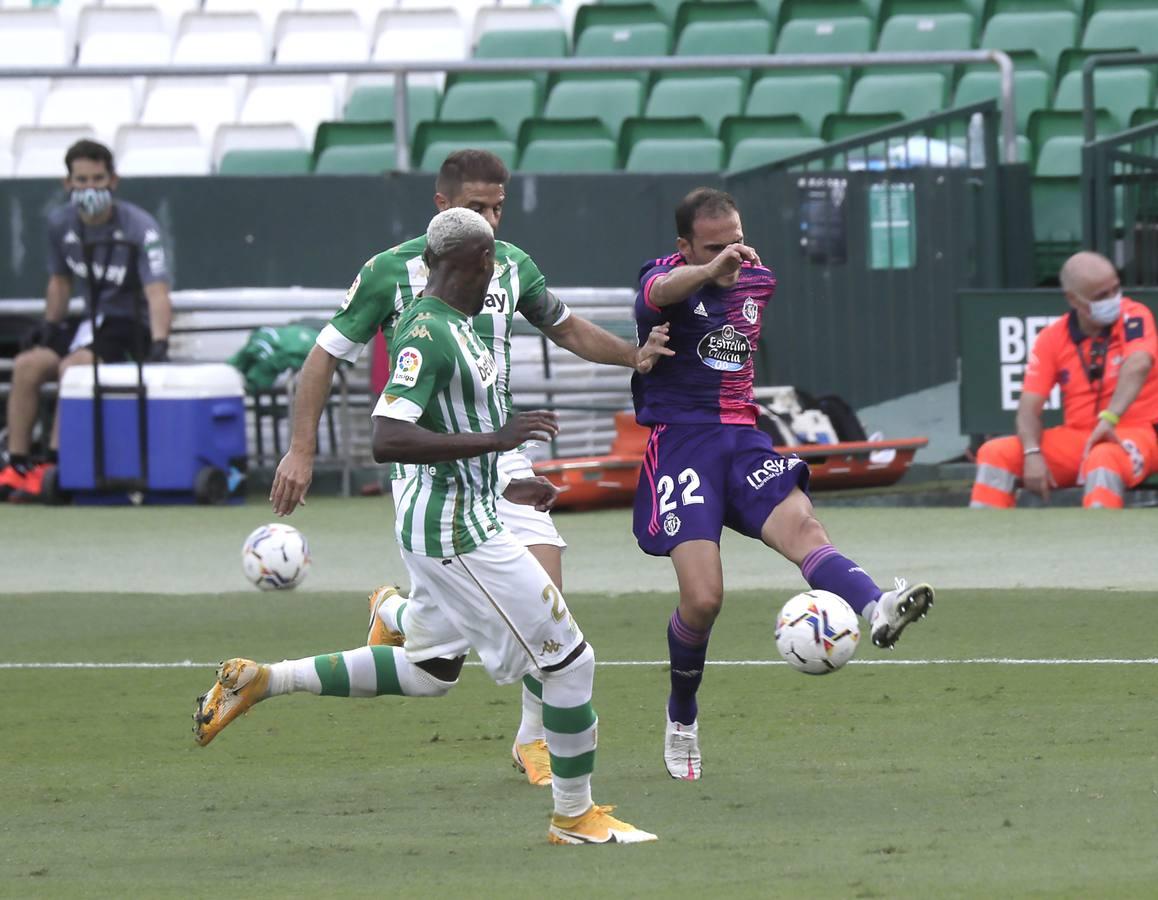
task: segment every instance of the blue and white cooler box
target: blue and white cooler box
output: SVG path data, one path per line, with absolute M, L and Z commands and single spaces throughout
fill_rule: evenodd
M 154 502 L 222 502 L 230 497 L 240 500 L 247 462 L 245 392 L 242 377 L 233 367 L 223 364 L 167 364 L 145 365 L 148 479 L 144 499 Z M 98 493 L 94 439 L 93 367 L 81 365 L 67 369 L 60 386 L 60 420 L 59 487 L 83 502 L 83 492 Z M 103 397 L 103 437 L 105 474 L 108 479 L 141 479 L 137 395 L 130 393 L 119 393 Z M 101 364 L 99 374 L 101 388 L 132 388 L 138 384 L 136 364 Z

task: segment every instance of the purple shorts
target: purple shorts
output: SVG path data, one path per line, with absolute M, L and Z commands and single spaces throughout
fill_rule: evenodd
M 678 545 L 689 540 L 709 540 L 719 543 L 724 525 L 744 535 L 759 539 L 763 525 L 774 508 L 797 486 L 806 492 L 810 474 L 806 463 L 794 457 L 788 459 L 774 452 L 769 436 L 753 426 L 725 424 L 654 425 L 649 439 L 635 499 L 633 530 L 641 549 L 651 555 L 666 556 Z

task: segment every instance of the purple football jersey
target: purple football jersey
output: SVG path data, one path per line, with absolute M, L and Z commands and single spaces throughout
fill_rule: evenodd
M 670 322 L 669 345 L 676 356 L 662 358 L 649 374 L 632 376 L 632 389 L 637 421 L 644 425 L 724 423 L 754 425 L 757 411 L 753 398 L 754 358 L 758 345 L 764 308 L 773 296 L 777 280 L 770 269 L 744 262 L 736 285 L 725 289 L 709 283 L 682 302 L 659 308 L 650 302 L 650 289 L 657 278 L 687 263 L 679 253 L 647 263 L 640 273 L 635 312 L 639 341 L 643 342 L 654 325 Z

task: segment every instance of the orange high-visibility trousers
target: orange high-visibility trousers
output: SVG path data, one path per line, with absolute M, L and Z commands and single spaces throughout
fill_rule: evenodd
M 1158 438 L 1151 427 L 1119 427 L 1115 430 L 1122 444 L 1107 440 L 1093 446 L 1083 464 L 1082 453 L 1091 430 L 1061 426 L 1043 430 L 1041 442 L 1042 455 L 1057 487 L 1064 488 L 1080 484 L 1084 486 L 1083 506 L 1117 508 L 1123 507 L 1125 490 L 1140 483 L 1158 467 Z M 992 439 L 983 444 L 977 453 L 978 466 L 971 497 L 971 507 L 1009 508 L 1015 506 L 1015 493 L 1023 473 L 1024 460 L 1022 444 L 1016 436 Z

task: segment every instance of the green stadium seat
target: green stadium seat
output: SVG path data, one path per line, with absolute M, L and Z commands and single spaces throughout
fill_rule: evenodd
M 620 79 L 594 82 L 579 80 L 560 81 L 551 91 L 543 111 L 543 118 L 562 119 L 593 117 L 602 119 L 613 138 L 617 138 L 624 119 L 641 115 L 644 101 L 644 87 L 637 79 Z
M 871 73 L 861 76 L 854 85 L 849 98 L 847 108 L 847 113 L 869 113 L 898 112 L 906 119 L 917 119 L 940 111 L 946 106 L 946 77 L 938 72 L 911 72 L 904 73 L 875 74 Z
M 1094 91 L 1095 101 L 1099 107 L 1107 109 L 1114 118 L 1118 129 L 1126 129 L 1135 111 L 1152 107 L 1154 99 L 1154 84 L 1151 72 L 1144 68 L 1114 68 L 1097 68 L 1094 73 Z M 1082 72 L 1072 71 L 1065 75 L 1059 83 L 1054 103 L 1054 109 L 1082 109 Z
M 663 23 L 655 22 L 644 22 L 619 25 L 595 25 L 588 28 L 577 39 L 574 53 L 575 57 L 654 56 L 662 56 L 670 53 L 672 42 L 670 27 Z
M 1035 110 L 1047 108 L 1049 104 L 1050 78 L 1043 70 L 1014 70 L 1014 99 L 1018 131 L 1025 131 L 1030 114 Z M 992 99 L 1000 99 L 1000 74 L 989 66 L 985 70 L 966 71 L 958 82 L 953 105 L 960 107 Z
M 659 24 L 669 31 L 674 19 L 674 10 L 670 19 L 665 17 L 653 3 L 628 2 L 630 3 L 605 3 L 581 5 L 576 11 L 573 26 L 574 43 L 577 49 L 581 38 L 590 28 L 621 28 L 644 24 Z
M 522 149 L 518 168 L 522 171 L 541 173 L 554 172 L 604 172 L 618 169 L 618 145 L 601 120 L 594 118 L 565 120 L 532 119 L 524 122 L 520 132 L 520 145 Z
M 650 22 L 620 25 L 595 25 L 587 28 L 576 40 L 575 54 L 576 58 L 667 56 L 671 50 L 671 29 L 666 23 Z M 644 70 L 637 73 L 625 72 L 603 73 L 559 73 L 555 83 L 577 80 L 596 80 L 633 78 L 643 86 L 650 80 L 650 74 Z M 581 11 L 590 7 L 580 7 Z
M 305 175 L 310 173 L 312 154 L 308 149 L 285 149 L 264 150 L 252 149 L 235 149 L 226 152 L 219 163 L 218 175 L 255 176 Z
M 973 46 L 973 17 L 964 13 L 947 13 L 938 15 L 896 15 L 883 23 L 876 49 L 881 52 L 896 52 L 970 50 Z
M 747 21 L 691 22 L 679 35 L 675 50 L 675 55 L 690 56 L 717 55 L 744 55 L 771 54 L 773 45 L 773 26 L 768 20 L 745 20 Z M 737 74 L 747 82 L 751 74 L 749 70 L 727 70 L 727 74 Z
M 526 29 L 522 30 L 495 30 L 484 32 L 479 38 L 474 54 L 474 59 L 556 59 L 566 57 L 568 48 L 566 32 L 558 29 Z M 508 80 L 514 77 L 529 77 L 538 85 L 540 98 L 545 95 L 548 78 L 548 73 L 523 74 L 503 73 L 461 73 L 448 78 L 448 86 L 467 81 L 493 81 Z
M 1148 109 L 1140 109 L 1136 110 L 1131 117 L 1129 124 L 1131 128 L 1135 128 L 1156 123 L 1158 123 L 1158 109 L 1152 108 Z
M 633 145 L 624 166 L 626 171 L 654 173 L 669 172 L 715 172 L 723 168 L 723 143 L 715 138 L 660 139 L 645 138 Z
M 1080 183 L 1082 138 L 1070 136 L 1058 136 L 1048 140 L 1039 152 L 1031 188 L 1031 198 L 1035 246 L 1035 266 L 1039 280 L 1053 277 L 1064 260 L 1082 246 L 1082 207 Z
M 1063 135 L 1049 138 L 1039 152 L 1034 169 L 1035 176 L 1052 177 L 1077 177 L 1081 175 L 1083 138 Z
M 332 145 L 323 150 L 317 160 L 314 170 L 315 174 L 355 174 L 362 175 L 382 174 L 396 168 L 395 144 L 391 143 L 379 143 L 377 144 L 343 145 Z
M 800 74 L 773 74 L 762 78 L 753 85 L 744 111 L 746 116 L 762 116 L 799 115 L 809 127 L 811 134 L 819 134 L 824 117 L 843 109 L 846 91 L 845 80 L 841 74 L 808 72 Z
M 467 147 L 486 150 L 495 153 L 510 167 L 514 166 L 517 156 L 516 144 L 497 123 L 489 119 L 425 122 L 419 125 L 412 149 L 412 158 L 420 171 L 436 171 L 450 153 Z
M 479 38 L 474 53 L 475 59 L 528 58 L 557 58 L 566 56 L 568 48 L 566 31 L 558 29 L 539 29 L 505 30 L 498 29 L 484 32 Z
M 1079 17 L 1084 14 L 1086 0 L 987 0 L 984 15 L 984 21 L 988 22 L 993 16 L 1009 13 L 1031 12 L 1036 13 L 1060 11 L 1070 12 Z
M 876 22 L 880 0 L 828 0 L 784 0 L 781 6 L 779 26 L 781 30 L 790 22 L 809 20 L 867 19 L 871 22 Z
M 1081 138 L 1083 134 L 1083 119 L 1081 111 L 1063 110 L 1038 110 L 1031 114 L 1028 124 L 1028 137 L 1034 149 L 1035 160 L 1043 147 L 1049 140 L 1059 137 L 1074 137 Z M 1103 136 L 1112 133 L 1115 129 L 1114 117 L 1105 109 L 1097 109 L 1095 116 L 1096 135 Z
M 394 122 L 394 84 L 371 84 L 356 87 L 350 94 L 343 115 L 344 121 Z M 407 84 L 407 98 L 408 130 L 411 141 L 419 122 L 435 120 L 440 96 L 438 88 L 433 85 Z
M 824 147 L 824 142 L 816 137 L 789 137 L 773 138 L 751 137 L 739 141 L 732 149 L 728 158 L 728 169 L 733 171 L 754 168 Z
M 723 145 L 703 119 L 685 116 L 676 118 L 650 119 L 641 116 L 624 121 L 619 142 L 621 158 L 625 159 L 625 170 L 641 172 L 667 172 L 720 170 L 723 165 Z M 687 154 L 681 162 L 680 154 Z
M 501 127 L 505 136 L 513 140 L 517 136 L 522 120 L 538 115 L 540 104 L 539 88 L 532 80 L 525 78 L 500 81 L 460 82 L 449 86 L 443 99 L 439 117 L 440 121 L 458 121 L 482 119 L 491 119 Z
M 1150 4 L 1149 8 L 1135 9 L 1107 9 L 1094 12 L 1087 21 L 1081 43 L 1082 48 L 1125 46 L 1135 46 L 1143 53 L 1158 53 L 1158 5 Z
M 887 127 L 904 121 L 904 117 L 898 112 L 881 112 L 883 113 L 865 114 L 833 113 L 825 117 L 821 130 L 821 137 L 827 142 L 841 141 L 869 131 Z
M 712 132 L 718 131 L 720 123 L 725 117 L 739 114 L 743 108 L 747 90 L 740 77 L 728 75 L 708 76 L 670 78 L 658 81 L 653 88 L 646 104 L 644 115 L 649 118 L 659 118 L 695 115 L 707 122 Z
M 637 0 L 600 0 L 599 5 L 607 9 L 627 8 L 633 10 L 641 6 L 651 6 L 656 16 L 670 24 L 674 23 L 680 7 L 685 0 L 656 0 L 642 4 Z
M 740 141 L 752 138 L 789 138 L 814 136 L 805 122 L 797 115 L 755 117 L 741 116 L 730 116 L 722 121 L 718 134 L 725 143 L 725 148 L 729 154 Z
M 1062 51 L 1076 44 L 1080 17 L 1072 11 L 1057 9 L 1035 12 L 1002 12 L 987 21 L 979 46 L 984 49 L 1016 50 L 1029 49 L 1036 53 L 1045 68 L 1051 75 L 1056 73 L 1060 55 Z
M 781 29 L 776 47 L 777 54 L 807 54 L 858 53 L 872 51 L 875 30 L 872 20 L 865 18 L 845 18 L 832 20 L 807 19 L 790 21 Z
M 694 0 L 694 2 L 684 2 L 679 5 L 674 25 L 676 35 L 680 36 L 689 24 L 701 22 L 713 23 L 732 21 L 766 21 L 774 26 L 777 18 L 768 16 L 767 10 L 754 0 Z
M 968 16 L 972 21 L 971 41 L 976 42 L 984 12 L 984 0 L 883 0 L 879 14 L 879 20 L 882 26 L 889 20 L 900 15 L 910 15 L 918 18 L 935 19 L 948 14 L 962 14 Z
M 1068 48 L 1060 54 L 1055 83 L 1060 81 L 1064 76 L 1072 72 L 1080 72 L 1086 61 L 1091 57 L 1100 55 L 1138 52 L 1138 48 L 1133 46 L 1124 46 L 1109 48 Z
M 328 148 L 340 146 L 355 146 L 393 144 L 394 139 L 394 130 L 392 122 L 341 121 L 320 123 L 315 133 L 313 152 L 315 169 L 319 159 Z

